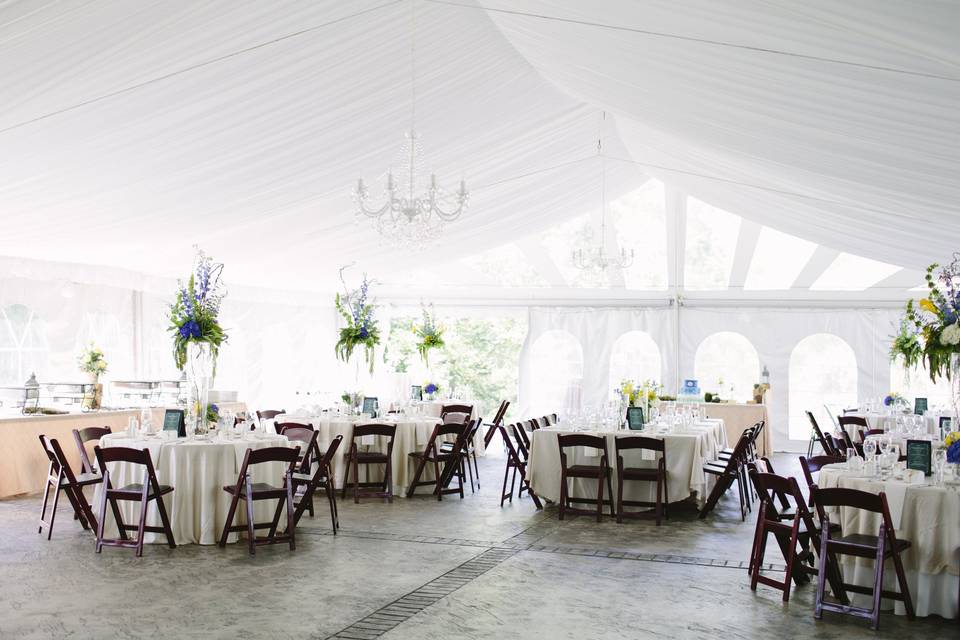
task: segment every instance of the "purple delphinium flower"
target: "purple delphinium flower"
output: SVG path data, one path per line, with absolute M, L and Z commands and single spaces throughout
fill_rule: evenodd
M 890 406 L 893 404 L 894 400 L 892 396 L 890 395 L 886 395 L 883 401 L 884 406 Z
M 199 338 L 201 335 L 199 324 L 194 320 L 190 319 L 180 326 L 179 331 L 182 338 Z
M 437 392 L 438 388 L 436 384 L 432 383 L 428 383 L 424 389 L 425 393 L 431 394 Z
M 956 464 L 960 463 L 960 441 L 958 441 L 949 446 L 947 450 L 947 462 L 952 464 Z

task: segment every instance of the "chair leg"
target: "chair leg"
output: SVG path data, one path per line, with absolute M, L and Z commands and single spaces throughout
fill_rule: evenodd
M 176 545 L 172 530 L 172 529 L 162 496 L 157 496 L 157 507 L 169 548 L 174 549 Z
M 617 474 L 618 481 L 617 486 L 618 491 L 617 496 L 616 521 L 618 524 L 622 524 L 623 520 L 624 507 L 623 504 L 624 479 L 623 474 L 623 467 L 618 463 Z
M 292 552 L 296 549 L 295 540 L 295 527 L 293 523 L 293 496 L 291 482 L 287 482 L 286 510 L 287 512 L 287 526 L 289 538 L 289 548 Z
M 506 496 L 507 480 L 510 474 L 511 467 L 509 457 L 505 467 L 505 472 L 502 486 L 500 502 L 501 509 Z M 512 487 L 510 497 L 512 503 Z
M 599 524 L 602 520 L 603 510 L 603 491 L 604 481 L 603 477 L 598 477 L 597 480 L 598 487 L 597 494 L 597 509 L 596 520 Z M 606 469 L 602 466 L 599 473 L 603 474 Z
M 564 520 L 567 503 L 567 485 L 566 470 L 562 468 L 561 477 L 561 487 L 560 496 L 559 513 L 558 518 L 560 521 Z
M 357 457 L 353 457 L 352 461 L 353 465 L 353 475 L 354 473 L 353 488 L 354 500 L 355 504 L 359 504 L 359 466 Z M 366 467 L 367 473 L 367 478 L 369 481 L 369 467 Z
M 385 472 L 385 481 L 384 481 L 387 498 L 389 504 L 393 504 L 392 466 L 392 461 L 391 456 L 388 455 Z
M 224 525 L 222 531 L 218 546 L 222 547 L 226 546 L 228 536 L 232 527 L 239 499 L 239 493 L 234 493 L 232 497 Z
M 58 476 L 57 486 L 54 490 L 54 496 L 48 528 L 48 537 L 47 535 L 48 542 L 51 538 L 58 506 L 59 498 L 61 491 L 60 486 L 62 475 L 62 470 Z
M 612 518 L 616 517 L 614 501 L 614 496 L 612 488 L 612 481 L 611 477 L 612 473 L 612 470 L 609 466 L 605 468 L 605 474 L 606 480 L 607 490 L 609 497 L 609 504 L 610 514 Z
M 480 481 L 480 477 L 478 465 L 477 460 L 476 451 L 475 448 L 472 454 L 473 462 L 476 479 L 477 490 L 481 489 Z M 469 459 L 468 462 L 469 465 Z
M 655 516 L 656 526 L 660 527 L 663 513 L 663 504 L 661 500 L 661 481 L 662 479 L 661 474 L 658 474 L 656 489 L 656 499 Z
M 341 499 L 344 500 L 346 499 L 349 476 L 350 469 L 352 464 L 352 448 L 345 457 L 343 461 L 344 465 L 344 470 L 342 486 L 342 492 Z
M 426 458 L 421 456 L 418 460 L 416 470 L 413 478 L 409 486 L 406 494 L 408 498 L 413 496 L 419 483 L 426 464 Z
M 326 490 L 330 509 L 332 527 L 334 535 L 336 535 L 339 525 L 337 519 L 335 496 L 335 492 L 332 487 L 332 484 L 328 478 Z
M 150 485 L 146 480 L 143 484 L 142 494 L 140 504 L 140 513 L 138 523 L 136 550 L 136 557 L 142 557 L 143 547 L 145 534 L 146 518 L 149 502 L 148 498 Z
M 881 534 L 878 541 L 877 554 L 875 564 L 875 577 L 873 595 L 873 605 L 871 615 L 871 629 L 875 631 L 878 630 L 882 590 L 886 536 Z M 883 532 L 882 526 L 880 531 Z
M 750 589 L 755 592 L 759 581 L 759 576 L 764 554 L 764 549 L 766 542 L 766 531 L 763 525 L 762 513 L 758 520 L 753 543 L 749 565 L 750 573 Z
M 96 552 L 101 553 L 103 544 L 105 520 L 106 518 L 106 505 L 108 498 L 108 493 L 106 482 L 106 480 L 102 488 L 102 493 L 99 508 L 99 516 L 100 514 L 96 535 Z M 117 521 L 117 526 L 122 528 L 122 521 Z
M 904 605 L 906 609 L 908 619 L 912 620 L 915 619 L 915 613 L 901 558 L 898 553 L 894 553 L 893 560 L 899 586 L 900 592 L 903 597 Z
M 50 463 L 48 471 L 47 480 L 45 486 L 44 494 L 41 513 L 40 524 L 38 528 L 38 534 L 42 533 L 43 526 L 45 525 L 45 517 L 48 501 L 51 484 L 50 479 L 50 475 L 52 472 L 52 463 Z
M 785 554 L 786 566 L 784 581 L 783 603 L 789 602 L 790 595 L 792 587 L 793 569 L 794 561 L 796 557 L 796 551 L 798 532 L 798 521 L 794 523 L 789 542 L 789 551 Z
M 438 501 L 442 501 L 443 489 L 441 481 L 441 470 L 439 464 L 436 459 L 433 462 L 434 471 L 436 480 L 435 489 L 436 496 Z
M 815 596 L 815 605 L 814 618 L 820 620 L 823 615 L 823 600 L 825 588 L 826 578 L 832 559 L 828 553 L 829 522 L 825 519 L 823 520 L 821 534 L 821 541 L 819 553 L 819 558 L 820 566 L 817 573 L 817 588 Z

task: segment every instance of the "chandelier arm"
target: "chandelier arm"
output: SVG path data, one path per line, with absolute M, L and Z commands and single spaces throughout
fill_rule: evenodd
M 461 199 L 457 208 L 451 211 L 444 211 L 439 202 L 433 201 L 431 206 L 432 212 L 436 214 L 441 220 L 448 222 L 455 220 L 459 217 L 468 206 L 466 198 Z

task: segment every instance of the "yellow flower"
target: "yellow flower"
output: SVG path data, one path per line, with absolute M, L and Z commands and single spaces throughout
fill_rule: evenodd
M 945 446 L 949 447 L 960 439 L 960 432 L 952 432 L 947 435 L 944 442 Z
M 920 300 L 919 305 L 922 309 L 932 313 L 937 313 L 937 309 L 935 305 L 928 299 L 925 298 Z

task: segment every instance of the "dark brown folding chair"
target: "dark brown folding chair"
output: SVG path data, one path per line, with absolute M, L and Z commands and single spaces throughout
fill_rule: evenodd
M 542 508 L 542 504 L 538 496 L 530 489 L 526 479 L 526 457 L 521 455 L 509 437 L 506 427 L 499 425 L 497 427 L 507 451 L 507 458 L 504 479 L 501 493 L 500 506 L 502 507 L 505 499 L 509 497 L 509 501 L 512 503 L 514 487 L 518 474 L 520 478 L 520 488 L 517 493 L 519 500 L 523 490 L 527 491 L 538 510 Z M 509 492 L 507 490 L 507 478 L 511 476 L 511 470 L 512 474 Z
M 260 410 L 256 411 L 257 421 L 262 423 L 263 420 L 272 419 L 281 414 L 286 414 L 285 410 L 281 409 L 282 410 Z
M 354 425 L 350 448 L 344 459 L 343 498 L 345 500 L 350 472 L 352 466 L 354 478 L 353 489 L 355 503 L 359 504 L 360 497 L 377 497 L 386 498 L 390 504 L 393 500 L 392 481 L 392 454 L 396 429 L 396 425 L 378 424 Z M 360 451 L 357 439 L 369 436 L 387 437 L 387 453 L 375 451 Z M 369 476 L 369 465 L 386 465 L 383 482 L 359 481 L 359 466 L 364 465 Z M 379 488 L 379 491 L 370 491 L 371 488 Z
M 847 488 L 820 489 L 815 484 L 812 489 L 812 497 L 821 521 L 820 560 L 821 566 L 816 595 L 815 618 L 822 619 L 823 611 L 830 611 L 871 619 L 871 629 L 877 630 L 879 625 L 881 597 L 903 601 L 909 619 L 914 620 L 915 614 L 900 554 L 911 547 L 911 542 L 897 538 L 892 522 L 885 493 L 876 494 Z M 838 563 L 837 555 L 850 555 L 861 558 L 875 560 L 875 572 L 873 588 L 842 582 L 837 587 L 841 592 L 832 594 L 841 601 L 837 603 L 825 601 L 825 564 Z M 831 530 L 826 508 L 847 509 L 857 509 L 881 515 L 881 524 L 877 535 L 857 534 L 845 534 Z M 899 592 L 888 591 L 882 589 L 884 566 L 887 559 L 893 559 Z M 866 609 L 849 605 L 846 591 L 873 596 L 873 607 Z
M 435 486 L 434 492 L 439 502 L 443 494 L 459 493 L 461 499 L 465 497 L 464 490 L 465 476 L 463 443 L 470 425 L 459 423 L 436 425 L 423 451 L 409 453 L 408 457 L 416 462 L 416 470 L 406 493 L 407 498 L 412 497 L 419 486 Z M 445 488 L 444 480 L 445 472 L 449 468 L 451 472 L 450 477 L 457 476 L 459 480 L 457 488 Z M 455 435 L 453 446 L 447 451 L 442 450 L 439 443 L 443 437 Z M 435 474 L 433 480 L 421 480 L 427 464 L 431 464 Z
M 176 545 L 162 496 L 174 492 L 174 487 L 159 484 L 151 458 L 148 450 L 119 447 L 100 448 L 96 445 L 95 454 L 103 480 L 103 484 L 99 507 L 99 524 L 97 532 L 96 552 L 100 554 L 103 546 L 131 547 L 135 548 L 137 558 L 142 556 L 145 532 L 164 533 L 169 547 L 173 549 Z M 144 467 L 142 482 L 129 484 L 119 488 L 114 488 L 110 479 L 108 464 L 121 462 Z M 138 524 L 134 525 L 123 522 L 117 502 L 118 500 L 140 502 L 140 511 Z M 104 533 L 107 501 L 110 503 L 120 537 L 116 539 L 104 539 Z M 162 526 L 147 526 L 146 521 L 148 508 L 150 501 L 156 501 Z M 126 531 L 137 531 L 137 539 L 131 540 L 126 536 Z
M 559 519 L 563 520 L 566 512 L 583 515 L 594 515 L 594 511 L 572 507 L 573 503 L 596 504 L 595 512 L 597 523 L 602 520 L 604 502 L 609 504 L 611 517 L 616 517 L 612 487 L 606 437 L 579 433 L 577 434 L 559 434 L 557 438 L 560 452 L 561 472 L 561 491 L 559 509 Z M 596 498 L 571 497 L 566 480 L 575 478 L 588 479 L 595 479 L 598 485 Z M 566 450 L 579 448 L 593 448 L 600 453 L 599 465 L 580 464 L 569 465 Z M 603 496 L 605 483 L 609 494 L 609 499 L 605 500 Z
M 704 505 L 700 510 L 699 517 L 704 518 L 715 507 L 719 500 L 736 481 L 738 486 L 742 521 L 745 520 L 749 508 L 749 491 L 744 482 L 746 475 L 743 468 L 746 464 L 745 455 L 751 436 L 749 428 L 742 433 L 730 457 L 725 461 L 709 462 L 703 465 L 703 471 L 708 474 L 717 476 L 716 482 Z
M 547 422 L 547 426 L 551 426 L 557 424 L 558 420 L 558 416 L 556 413 L 552 413 L 545 417 Z
M 440 421 L 445 424 L 450 424 L 456 421 L 461 421 L 465 423 L 469 420 L 473 410 L 473 406 L 465 404 L 446 404 L 441 407 Z M 465 418 L 461 420 L 447 419 L 449 414 L 466 414 Z
M 500 432 L 499 427 L 501 426 L 507 410 L 510 404 L 508 401 L 504 400 L 501 403 L 491 423 L 486 424 L 487 430 L 484 437 L 484 444 L 485 448 L 489 447 L 494 434 Z
M 298 427 L 312 431 L 315 429 L 311 423 L 285 422 L 275 422 L 274 426 L 277 434 L 283 434 L 283 429 L 290 427 Z
M 293 487 L 295 504 L 294 519 L 294 527 L 298 524 L 305 510 L 309 511 L 311 518 L 314 514 L 313 498 L 317 489 L 322 489 L 326 492 L 330 509 L 334 535 L 340 527 L 336 502 L 336 492 L 333 481 L 332 466 L 332 460 L 343 439 L 343 435 L 337 435 L 330 444 L 323 456 L 319 458 L 316 469 L 313 473 L 307 472 L 293 473 Z
M 98 442 L 104 436 L 113 432 L 108 425 L 103 427 L 89 427 L 81 429 L 73 429 L 72 433 L 80 455 L 81 465 L 81 473 L 99 473 L 90 459 L 85 443 L 92 441 Z
M 476 440 L 480 427 L 483 423 L 482 418 L 478 418 L 469 423 L 467 434 L 463 441 L 463 452 L 465 457 L 466 467 L 469 476 L 472 494 L 474 491 L 474 474 L 476 477 L 476 489 L 479 490 L 480 486 L 479 471 L 476 452 Z M 441 443 L 440 448 L 442 452 L 446 452 L 451 451 L 455 443 L 449 441 Z
M 843 415 L 837 417 L 839 428 L 839 433 L 844 445 L 844 451 L 850 447 L 862 455 L 862 451 L 856 445 L 853 439 L 853 434 L 863 430 L 868 430 L 869 426 L 865 418 L 858 416 Z
M 830 455 L 835 456 L 837 453 L 831 441 L 828 441 L 818 424 L 812 412 L 805 411 L 812 428 L 812 434 L 810 443 L 808 447 L 808 457 L 812 457 L 814 442 L 819 443 L 825 455 Z
M 882 429 L 869 429 L 865 430 L 861 429 L 858 432 L 861 446 L 866 439 L 866 437 L 876 435 L 884 435 L 886 432 Z
M 664 440 L 642 436 L 623 436 L 615 438 L 615 446 L 617 461 L 617 522 L 622 524 L 623 518 L 654 518 L 658 527 L 662 518 L 666 517 L 668 499 L 667 490 L 665 444 Z M 653 512 L 625 512 L 624 506 L 650 506 L 651 502 L 639 501 L 628 501 L 623 498 L 625 480 L 633 481 L 652 482 L 656 484 L 656 494 Z M 654 465 L 650 467 L 625 467 L 622 452 L 627 450 L 652 451 L 655 457 Z
M 824 465 L 841 463 L 845 460 L 836 456 L 824 455 L 807 458 L 803 456 L 799 457 L 800 466 L 810 493 L 810 498 L 809 505 L 813 507 L 812 498 L 812 489 L 816 482 L 813 474 L 818 472 Z
M 39 525 L 38 534 L 46 527 L 48 532 L 47 539 L 51 539 L 60 493 L 65 494 L 73 509 L 75 519 L 79 520 L 84 530 L 91 529 L 96 532 L 97 520 L 83 492 L 84 487 L 99 484 L 102 480 L 102 475 L 87 472 L 75 475 L 57 440 L 40 434 L 39 438 L 49 462 Z M 49 521 L 45 520 L 48 503 L 52 489 L 53 501 Z
M 750 476 L 760 498 L 758 517 L 750 559 L 751 590 L 755 591 L 758 583 L 780 589 L 783 593 L 783 602 L 789 601 L 791 580 L 799 585 L 809 582 L 808 574 L 815 574 L 817 570 L 813 566 L 813 548 L 810 539 L 811 535 L 818 537 L 812 515 L 807 508 L 795 479 L 756 470 L 763 465 L 752 465 Z M 782 582 L 760 573 L 764 559 L 768 534 L 773 534 L 786 563 L 786 572 Z
M 288 440 L 301 443 L 300 448 L 301 453 L 298 462 L 298 473 L 310 474 L 313 464 L 321 458 L 321 453 L 317 443 L 320 432 L 314 430 L 310 425 L 300 425 L 292 423 L 284 423 L 283 428 L 279 430 L 280 435 L 286 436 Z M 310 515 L 313 516 L 312 510 Z
M 256 546 L 288 542 L 290 550 L 295 550 L 294 500 L 293 495 L 293 476 L 300 453 L 299 447 L 269 447 L 260 449 L 247 449 L 236 484 L 222 487 L 232 498 L 218 546 L 225 547 L 229 533 L 247 531 L 249 554 L 255 555 Z M 254 482 L 252 468 L 258 464 L 282 463 L 286 465 L 283 484 L 279 487 L 266 483 Z M 273 518 L 270 522 L 256 523 L 254 516 L 254 503 L 261 500 L 279 500 Z M 240 499 L 246 504 L 246 525 L 232 525 Z M 287 514 L 287 525 L 284 534 L 276 533 L 280 516 L 285 505 Z M 267 536 L 257 538 L 256 529 L 268 529 Z

